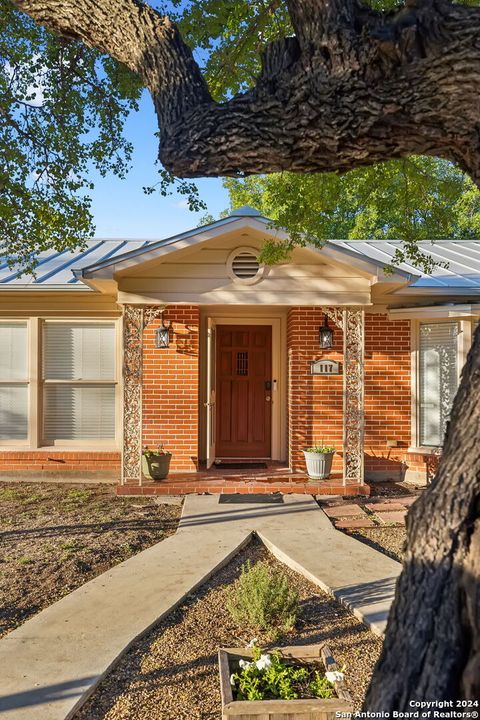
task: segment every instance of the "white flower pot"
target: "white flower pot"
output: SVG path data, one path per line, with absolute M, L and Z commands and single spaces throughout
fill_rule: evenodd
M 328 453 L 320 453 L 310 452 L 303 450 L 306 463 L 308 477 L 315 480 L 320 479 L 325 479 L 329 477 L 331 473 L 334 452 Z

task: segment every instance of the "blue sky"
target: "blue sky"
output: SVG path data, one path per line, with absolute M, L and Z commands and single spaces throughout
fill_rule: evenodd
M 186 206 L 185 199 L 175 194 L 166 198 L 157 193 L 150 195 L 145 194 L 141 188 L 157 182 L 157 170 L 154 164 L 158 150 L 158 141 L 154 134 L 158 130 L 150 96 L 145 92 L 142 98 L 139 112 L 130 114 L 125 130 L 126 136 L 134 144 L 133 167 L 126 179 L 122 180 L 112 175 L 108 175 L 104 178 L 98 175 L 91 174 L 96 187 L 90 194 L 93 200 L 92 210 L 96 227 L 95 237 L 116 238 L 163 238 L 196 226 L 205 212 L 193 213 Z M 211 178 L 197 181 L 201 197 L 208 205 L 207 212 L 216 217 L 229 206 L 228 194 L 222 186 L 221 180 Z

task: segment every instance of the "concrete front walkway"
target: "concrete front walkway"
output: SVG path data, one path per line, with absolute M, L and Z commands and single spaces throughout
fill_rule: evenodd
M 245 544 L 253 531 L 277 557 L 344 602 L 378 634 L 383 632 L 400 565 L 377 551 L 335 530 L 312 497 L 294 495 L 284 496 L 282 504 L 220 503 L 220 495 L 202 496 L 186 496 L 183 515 L 177 533 L 117 566 L 81 587 L 34 617 L 0 641 L 0 713 L 3 720 L 64 720 L 73 716 L 74 712 L 133 641 L 151 627 L 224 564 Z

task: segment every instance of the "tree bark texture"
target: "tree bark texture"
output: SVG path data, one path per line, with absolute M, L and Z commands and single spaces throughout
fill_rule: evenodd
M 363 6 L 359 0 L 286 0 L 296 35 L 266 48 L 262 73 L 253 89 L 222 103 L 214 102 L 188 47 L 184 43 L 176 26 L 145 4 L 132 0 L 12 0 L 14 4 L 54 32 L 83 40 L 87 44 L 106 52 L 139 74 L 152 94 L 161 133 L 160 157 L 166 168 L 181 177 L 257 174 L 286 170 L 300 172 L 344 171 L 367 164 L 415 154 L 435 155 L 458 163 L 478 183 L 480 179 L 480 8 L 452 4 L 449 0 L 406 0 L 405 6 L 396 13 L 380 13 Z
M 407 517 L 407 553 L 389 620 L 384 646 L 364 706 L 370 710 L 390 710 L 413 711 L 411 700 L 431 700 L 480 699 L 480 404 L 480 333 L 478 329 L 464 369 L 459 390 L 456 396 L 438 472 L 433 482 L 412 507 Z

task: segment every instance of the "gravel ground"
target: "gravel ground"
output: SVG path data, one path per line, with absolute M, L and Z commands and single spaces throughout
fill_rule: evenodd
M 4 635 L 38 612 L 100 573 L 175 532 L 180 514 L 180 507 L 156 505 L 151 498 L 120 498 L 115 496 L 113 488 L 107 485 L 74 485 L 18 483 L 0 483 L 0 636 Z
M 381 527 L 367 528 L 356 530 L 342 530 L 342 531 L 358 540 L 367 544 L 401 563 L 404 556 L 404 547 L 406 539 L 406 534 L 405 527 L 388 527 Z
M 370 482 L 371 497 L 390 497 L 388 498 L 421 494 L 425 488 L 421 486 L 418 486 L 412 483 L 402 482 Z
M 278 563 L 259 542 L 254 541 L 211 580 L 147 635 L 136 643 L 101 684 L 88 702 L 75 716 L 76 720 L 220 720 L 221 706 L 217 660 L 218 647 L 244 646 L 252 637 L 252 633 L 235 625 L 225 607 L 230 584 L 239 574 L 241 564 L 249 558 L 253 563 L 265 559 L 288 574 L 291 583 L 300 593 L 301 609 L 295 630 L 278 643 L 286 645 L 328 642 L 333 654 L 340 666 L 345 665 L 346 680 L 357 708 L 360 706 L 381 648 L 381 641 L 343 607 L 304 578 Z
M 353 529 L 343 529 L 339 530 L 372 547 L 399 562 L 403 562 L 406 538 L 405 527 L 397 526 L 380 526 L 371 528 Z M 386 482 L 382 483 L 371 483 L 371 498 L 382 498 L 397 499 L 400 503 L 403 496 L 420 495 L 425 488 L 404 482 Z M 349 505 L 356 502 L 363 504 L 366 499 L 360 496 L 344 497 L 341 501 L 336 499 L 325 504 L 339 504 L 343 503 Z M 371 511 L 375 511 L 375 503 L 366 505 Z M 323 505 L 322 498 L 318 497 L 319 505 Z

